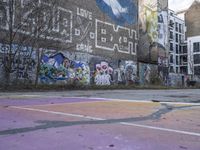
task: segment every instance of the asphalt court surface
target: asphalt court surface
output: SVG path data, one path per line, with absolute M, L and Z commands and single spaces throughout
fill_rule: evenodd
M 196 150 L 200 150 L 200 104 L 192 103 L 177 103 L 171 102 L 167 103 L 163 102 L 139 101 L 118 99 L 120 100 L 111 99 L 72 97 L 39 97 L 29 96 L 25 98 L 20 96 L 18 97 L 12 97 L 8 99 L 4 98 L 0 98 L 0 117 L 1 121 L 0 128 L 0 149 L 31 149 L 48 149 L 83 150 L 87 149 L 91 150 L 96 149 L 104 149 L 131 150 L 139 149 L 144 150 L 155 150 L 160 149 L 165 150 L 187 149 Z

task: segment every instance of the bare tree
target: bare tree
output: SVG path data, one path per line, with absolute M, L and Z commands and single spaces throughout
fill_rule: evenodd
M 28 72 L 31 67 L 36 68 L 36 72 L 35 83 L 36 85 L 38 82 L 38 74 L 40 67 L 41 46 L 40 44 L 48 38 L 50 37 L 50 32 L 54 27 L 59 20 L 60 19 L 55 19 L 56 15 L 51 13 L 58 13 L 55 11 L 52 12 L 56 6 L 57 7 L 59 2 L 55 0 L 49 0 L 48 3 L 43 2 L 43 3 L 39 0 L 0 0 L 0 31 L 2 35 L 0 39 L 1 43 L 0 49 L 1 47 L 0 53 L 2 53 L 0 57 L 4 73 L 5 81 L 5 85 L 7 86 L 11 84 L 11 75 L 14 71 L 16 82 L 22 75 L 24 79 L 22 83 L 27 83 L 29 76 Z M 20 69 L 23 69 L 23 76 L 21 72 L 20 74 Z M 36 58 L 32 58 L 33 56 L 34 52 Z

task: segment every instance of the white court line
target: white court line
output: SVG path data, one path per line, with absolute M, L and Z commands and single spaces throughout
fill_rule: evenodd
M 44 110 L 31 108 L 21 107 L 14 106 L 10 106 L 10 108 L 13 108 L 26 110 L 40 112 L 53 114 L 66 116 L 75 117 L 88 119 L 99 120 L 104 120 L 100 118 L 93 117 L 82 115 L 67 113 L 65 113 L 53 111 Z
M 138 124 L 131 123 L 125 122 L 119 122 L 119 124 L 128 126 L 132 126 L 137 127 L 149 129 L 158 130 L 167 132 L 171 132 L 187 135 L 196 136 L 200 137 L 200 133 L 190 132 L 180 130 L 176 130 L 167 128 L 163 128 L 151 126 Z M 31 111 L 41 112 L 53 114 L 67 116 L 82 118 L 86 119 L 99 120 L 105 120 L 107 119 L 100 118 L 89 116 L 81 115 L 77 114 L 65 113 L 53 111 L 44 110 L 31 108 L 19 107 L 15 106 L 11 106 L 11 108 L 26 110 Z

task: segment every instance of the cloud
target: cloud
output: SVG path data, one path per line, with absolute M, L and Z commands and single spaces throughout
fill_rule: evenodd
M 191 4 L 192 4 L 194 0 L 169 0 L 169 8 L 175 11 L 177 11 L 189 8 Z

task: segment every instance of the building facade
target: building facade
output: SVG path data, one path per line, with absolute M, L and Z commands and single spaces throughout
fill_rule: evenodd
M 187 38 L 188 56 L 188 73 L 190 76 L 190 80 L 193 80 L 200 83 L 200 1 L 196 0 L 193 3 L 185 13 L 185 20 L 187 27 L 187 33 L 186 31 Z
M 177 16 L 174 11 L 170 10 L 169 11 L 169 42 L 170 62 L 169 60 L 170 68 L 170 72 L 173 73 L 187 73 L 187 69 L 183 68 L 186 67 L 187 67 L 187 58 L 184 57 L 187 57 L 187 50 L 184 43 L 185 41 L 185 21 L 177 17 Z
M 175 12 L 171 10 L 168 10 L 169 24 L 168 22 L 169 34 L 169 73 L 169 85 L 174 86 L 184 86 L 187 76 L 188 61 L 187 48 L 187 43 L 185 37 L 185 33 L 186 29 L 185 25 L 185 21 L 179 18 Z
M 0 39 L 0 82 L 7 81 L 5 79 L 9 73 L 11 83 L 15 83 L 19 81 L 23 83 L 31 84 L 38 80 L 38 84 L 75 84 L 88 85 L 92 84 L 97 85 L 128 84 L 132 84 L 135 82 L 137 73 L 137 64 L 138 22 L 138 0 L 126 0 L 122 1 L 116 0 L 112 1 L 106 0 L 35 0 L 31 1 L 27 0 L 0 0 L 0 30 L 1 34 Z

